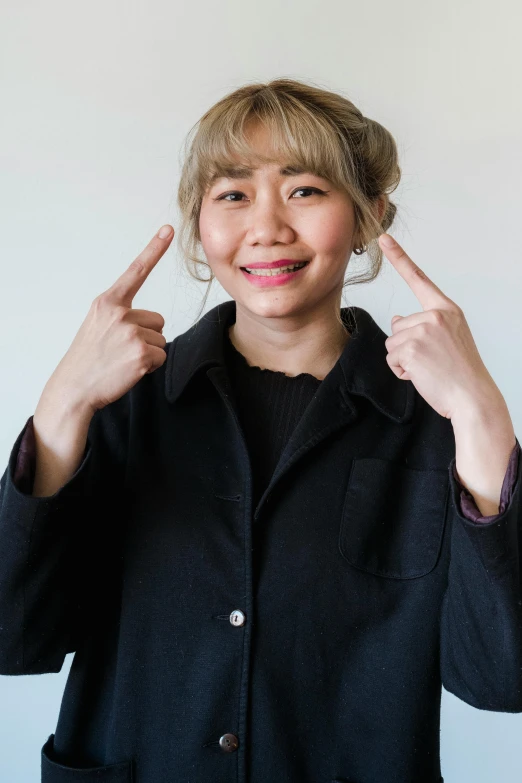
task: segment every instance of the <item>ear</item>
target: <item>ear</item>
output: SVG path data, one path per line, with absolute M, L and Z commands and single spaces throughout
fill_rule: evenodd
M 379 222 L 382 222 L 382 220 L 386 211 L 387 205 L 387 198 L 385 194 L 381 194 L 375 202 L 376 216 Z

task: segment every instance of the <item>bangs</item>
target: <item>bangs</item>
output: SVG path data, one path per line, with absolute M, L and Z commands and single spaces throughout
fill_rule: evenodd
M 323 117 L 306 109 L 302 103 L 295 103 L 286 96 L 261 96 L 258 92 L 258 106 L 251 97 L 228 106 L 226 111 L 214 115 L 209 123 L 203 122 L 204 132 L 199 134 L 199 142 L 193 152 L 193 164 L 198 174 L 202 194 L 220 177 L 242 178 L 249 175 L 253 167 L 261 164 L 280 163 L 290 173 L 297 174 L 307 172 L 326 178 L 338 187 L 346 188 L 346 179 L 353 181 L 354 173 L 350 154 L 335 128 Z M 251 129 L 259 127 L 265 129 L 271 144 L 268 154 L 262 154 L 255 146 L 254 140 L 249 138 Z

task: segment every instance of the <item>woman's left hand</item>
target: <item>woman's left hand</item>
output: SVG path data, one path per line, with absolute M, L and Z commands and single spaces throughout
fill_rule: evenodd
M 407 316 L 394 316 L 392 320 L 392 335 L 384 342 L 388 351 L 387 363 L 398 378 L 411 381 L 419 393 L 437 413 L 455 422 L 462 411 L 475 407 L 485 410 L 503 399 L 499 389 L 482 361 L 463 312 L 460 307 L 442 292 L 412 260 L 394 239 L 392 246 L 387 246 L 383 240 L 391 235 L 383 234 L 379 237 L 379 245 L 390 262 L 410 287 L 424 311 Z

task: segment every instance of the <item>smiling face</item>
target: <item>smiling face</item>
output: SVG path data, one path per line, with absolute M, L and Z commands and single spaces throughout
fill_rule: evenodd
M 248 177 L 238 176 L 239 172 L 230 172 L 231 176 L 218 178 L 210 185 L 202 200 L 199 223 L 201 242 L 207 260 L 217 280 L 238 305 L 261 317 L 281 317 L 331 307 L 333 313 L 338 305 L 347 264 L 354 246 L 355 214 L 352 201 L 346 192 L 335 187 L 331 181 L 314 174 L 284 169 L 286 161 L 255 166 Z M 244 268 L 259 264 L 269 264 L 282 259 L 286 265 L 306 260 L 306 265 L 298 271 L 272 276 L 249 274 Z M 270 139 L 262 126 L 255 126 L 248 137 L 253 147 L 263 155 L 271 155 Z

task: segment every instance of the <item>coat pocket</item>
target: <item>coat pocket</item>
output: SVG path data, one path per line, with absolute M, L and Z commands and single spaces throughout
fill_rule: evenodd
M 396 579 L 409 579 L 426 575 L 435 567 L 440 552 L 449 496 L 449 472 L 443 469 L 419 470 L 379 458 L 360 458 L 353 460 L 341 518 L 339 541 L 339 549 L 344 558 L 354 567 L 379 576 Z
M 54 759 L 53 751 L 54 743 L 54 734 L 52 734 L 41 749 L 41 783 L 133 783 L 134 779 L 132 759 L 115 764 L 93 767 L 73 767 L 61 764 Z

